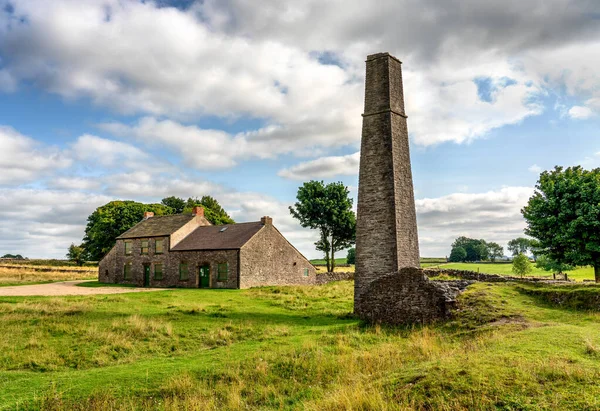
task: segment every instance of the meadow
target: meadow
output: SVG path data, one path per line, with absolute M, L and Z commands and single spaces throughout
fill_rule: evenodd
M 491 274 L 496 274 L 514 276 L 511 263 L 485 263 L 481 264 L 477 263 L 448 263 L 444 264 L 436 264 L 429 268 L 439 267 L 441 269 L 448 269 L 465 270 Z M 594 280 L 594 272 L 593 267 L 578 267 L 574 270 L 567 272 L 569 279 L 577 281 L 590 280 Z M 533 265 L 532 272 L 527 276 L 532 276 L 552 278 L 552 273 L 543 270 L 538 268 Z
M 126 410 L 285 409 L 321 410 L 590 409 L 600 408 L 600 313 L 556 308 L 514 284 L 474 284 L 460 298 L 460 309 L 450 322 L 429 326 L 400 328 L 364 325 L 352 316 L 352 282 L 338 282 L 319 287 L 268 287 L 245 290 L 169 290 L 147 293 L 76 297 L 0 297 L 0 409 L 13 410 Z M 600 289 L 591 285 L 585 291 L 600 294 Z
M 0 266 L 0 287 L 4 286 L 37 284 L 61 281 L 94 279 L 98 277 L 97 267 L 81 267 L 67 266 L 63 267 L 38 265 L 14 264 L 6 264 L 2 263 Z

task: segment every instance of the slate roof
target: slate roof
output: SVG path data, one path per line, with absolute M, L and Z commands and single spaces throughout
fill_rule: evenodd
M 151 217 L 142 221 L 121 235 L 116 239 L 126 239 L 150 237 L 167 236 L 173 233 L 193 219 L 195 216 L 191 214 L 180 214 L 176 215 L 158 216 Z
M 234 224 L 215 226 L 200 226 L 187 236 L 172 249 L 172 251 L 214 250 L 239 249 L 255 235 L 263 226 L 261 222 L 238 223 Z

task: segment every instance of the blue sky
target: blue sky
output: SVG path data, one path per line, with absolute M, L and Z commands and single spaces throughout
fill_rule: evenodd
M 214 195 L 240 223 L 271 214 L 277 227 L 308 257 L 319 257 L 313 246 L 317 234 L 298 225 L 286 208 L 294 202 L 297 187 L 307 180 L 343 181 L 356 194 L 362 106 L 364 93 L 364 58 L 369 54 L 386 50 L 402 60 L 422 256 L 446 256 L 454 237 L 465 235 L 505 244 L 522 233 L 524 222 L 519 211 L 529 198 L 540 172 L 558 165 L 600 167 L 600 76 L 596 73 L 600 62 L 600 5 L 580 0 L 508 1 L 501 7 L 474 0 L 382 1 L 376 9 L 363 2 L 311 1 L 302 2 L 265 0 L 258 8 L 254 2 L 239 0 L 214 1 L 58 0 L 0 0 L 0 253 L 19 253 L 32 257 L 62 257 L 69 244 L 81 242 L 86 218 L 96 207 L 117 198 L 157 202 L 166 195 L 191 196 Z

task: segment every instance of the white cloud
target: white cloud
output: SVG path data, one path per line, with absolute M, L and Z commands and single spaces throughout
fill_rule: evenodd
M 285 178 L 296 180 L 304 180 L 314 178 L 331 178 L 340 175 L 357 175 L 359 167 L 360 151 L 351 155 L 323 157 L 310 161 L 301 163 L 288 168 L 283 169 L 278 172 L 278 175 Z
M 594 112 L 589 107 L 581 106 L 574 106 L 569 109 L 568 114 L 571 118 L 578 120 L 582 120 L 587 119 L 593 116 Z
M 22 183 L 26 183 L 42 177 L 48 172 L 67 167 L 71 164 L 71 160 L 61 151 L 53 147 L 48 147 L 30 138 L 20 134 L 10 127 L 0 127 L 0 185 L 16 185 Z
M 597 29 L 586 13 L 594 12 L 593 6 L 579 4 L 566 7 L 566 0 L 552 0 L 534 7 L 515 0 L 501 9 L 488 2 L 469 0 L 442 2 L 382 1 L 376 9 L 360 2 L 347 2 L 341 9 L 337 1 L 264 1 L 259 8 L 249 3 L 235 0 L 198 2 L 186 12 L 169 7 L 158 8 L 153 2 L 117 1 L 30 0 L 14 4 L 14 12 L 0 14 L 0 53 L 11 54 L 2 70 L 14 81 L 33 80 L 44 89 L 71 99 L 85 97 L 124 113 L 144 113 L 188 122 L 209 114 L 228 118 L 251 117 L 264 120 L 265 127 L 242 136 L 242 140 L 268 145 L 273 156 L 290 152 L 305 154 L 319 148 L 347 145 L 358 147 L 365 55 L 386 49 L 405 60 L 405 85 L 409 128 L 416 144 L 429 145 L 447 142 L 468 142 L 486 135 L 491 130 L 542 112 L 534 97 L 542 93 L 548 79 L 573 68 L 574 74 L 567 77 L 569 90 L 593 90 L 598 84 L 592 50 L 594 40 L 579 48 L 581 36 L 595 40 Z M 221 141 L 234 152 L 240 136 L 220 136 L 218 130 L 201 130 L 206 141 Z M 492 102 L 480 100 L 474 78 L 489 77 L 494 88 Z M 227 164 L 217 152 L 214 163 Z M 459 10 L 468 10 L 479 16 L 475 19 Z M 517 83 L 501 86 L 507 77 Z M 553 54 L 557 49 L 561 55 L 559 63 Z
M 63 258 L 70 243 L 80 243 L 83 236 L 87 217 L 97 207 L 109 201 L 109 197 L 98 195 L 93 195 L 77 192 L 14 188 L 16 189 L 0 189 L 0 254 L 9 253 L 18 253 L 31 258 Z
M 530 166 L 528 170 L 533 173 L 536 174 L 537 174 L 541 173 L 542 169 L 541 167 L 536 164 Z
M 79 137 L 76 142 L 72 145 L 72 150 L 74 157 L 87 163 L 95 163 L 105 167 L 112 167 L 118 165 L 124 165 L 131 168 L 144 163 L 148 157 L 146 153 L 136 147 L 122 142 L 110 140 L 87 134 Z

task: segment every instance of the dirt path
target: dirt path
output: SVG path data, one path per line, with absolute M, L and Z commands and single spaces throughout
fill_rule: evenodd
M 77 295 L 117 294 L 124 293 L 140 292 L 159 291 L 164 291 L 164 289 L 141 288 L 121 287 L 82 287 L 76 286 L 78 283 L 89 282 L 89 280 L 78 280 L 76 281 L 69 281 L 44 284 L 0 287 L 0 297 L 5 296 L 54 296 Z

